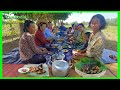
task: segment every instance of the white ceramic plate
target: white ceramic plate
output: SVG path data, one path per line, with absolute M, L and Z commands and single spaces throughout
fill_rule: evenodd
M 42 74 L 38 74 L 33 72 L 29 73 L 27 73 L 27 75 L 32 76 L 49 76 L 49 70 L 47 65 L 45 64 L 43 64 L 43 68 L 46 72 Z M 32 66 L 38 67 L 40 64 L 28 64 L 23 66 L 26 68 L 30 68 Z
M 30 69 L 26 67 L 25 67 L 18 69 L 18 72 L 21 73 L 25 73 L 29 72 Z

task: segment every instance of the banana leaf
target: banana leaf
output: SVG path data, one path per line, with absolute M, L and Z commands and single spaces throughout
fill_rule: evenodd
M 107 67 L 101 62 L 99 61 L 101 60 L 97 60 L 90 58 L 86 57 L 81 59 L 80 60 L 80 61 L 75 64 L 75 67 L 79 70 L 81 70 L 84 66 L 86 64 L 96 64 L 100 69 L 100 71 L 96 73 L 99 73 L 105 70 L 107 70 Z

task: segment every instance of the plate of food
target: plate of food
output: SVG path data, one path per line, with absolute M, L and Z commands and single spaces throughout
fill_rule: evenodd
M 113 63 L 117 63 L 118 61 L 118 52 L 111 50 L 107 49 L 103 49 L 102 58 L 101 56 L 101 61 L 106 64 Z
M 45 64 L 27 64 L 26 66 L 25 64 L 23 68 L 29 68 L 29 73 L 26 73 L 30 76 L 49 76 L 49 70 L 47 65 Z
M 115 55 L 109 55 L 110 58 L 116 61 L 117 61 L 117 56 Z
M 68 47 L 68 44 L 64 44 L 63 47 L 65 49 L 69 48 Z
M 51 45 L 53 48 L 57 48 L 58 44 L 51 44 Z
M 69 51 L 66 49 L 61 50 L 66 53 Z
M 103 63 L 97 60 L 95 60 L 88 58 L 84 58 L 82 59 L 78 62 L 75 64 L 75 70 L 80 76 L 85 77 L 99 77 L 103 76 L 106 72 L 107 68 Z
M 58 42 L 63 42 L 64 39 L 60 38 L 62 39 L 57 39 Z
M 17 70 L 19 71 L 17 72 L 22 73 L 28 73 L 30 69 L 26 67 L 24 67 Z

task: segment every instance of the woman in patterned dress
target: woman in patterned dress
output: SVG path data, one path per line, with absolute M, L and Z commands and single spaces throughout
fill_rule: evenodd
M 27 20 L 26 20 L 24 24 L 24 29 L 23 30 L 24 32 L 19 42 L 20 57 L 23 61 L 23 63 L 31 63 L 36 64 L 41 63 L 45 63 L 46 61 L 45 57 L 42 55 L 48 53 L 47 49 L 45 48 L 40 48 L 36 46 L 34 40 L 34 36 L 36 29 L 36 25 L 33 21 Z

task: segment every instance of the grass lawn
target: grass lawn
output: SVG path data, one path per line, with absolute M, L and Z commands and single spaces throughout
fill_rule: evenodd
M 118 38 L 118 27 L 116 26 L 109 26 L 104 30 L 103 31 L 104 35 L 105 33 L 106 39 L 106 47 L 104 48 L 110 49 L 115 51 L 119 51 L 117 50 Z

